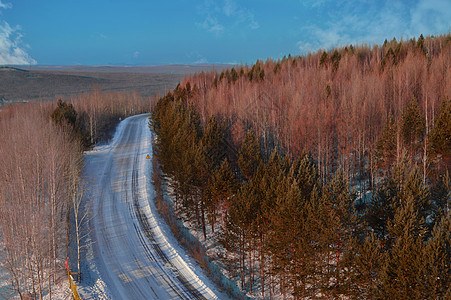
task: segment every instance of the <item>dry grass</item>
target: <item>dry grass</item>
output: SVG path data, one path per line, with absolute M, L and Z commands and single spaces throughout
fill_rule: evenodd
M 54 101 L 56 97 L 65 98 L 81 93 L 91 91 L 96 87 L 103 91 L 131 91 L 135 90 L 145 97 L 157 94 L 162 94 L 175 87 L 175 85 L 183 79 L 183 74 L 155 73 L 113 72 L 77 71 L 45 70 L 29 70 L 14 68 L 3 68 L 0 68 L 0 97 L 5 99 L 6 104 L 9 102 L 36 101 L 40 100 L 45 101 Z

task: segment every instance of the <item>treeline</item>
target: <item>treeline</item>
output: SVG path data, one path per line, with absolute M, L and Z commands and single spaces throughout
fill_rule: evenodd
M 341 167 L 353 185 L 371 178 L 371 168 L 375 163 L 374 150 L 378 137 L 390 119 L 399 119 L 410 101 L 414 98 L 425 121 L 425 131 L 430 130 L 435 125 L 435 117 L 441 109 L 441 102 L 449 98 L 451 94 L 451 35 L 434 36 L 406 41 L 388 40 L 381 46 L 349 46 L 296 57 L 289 56 L 278 60 L 257 61 L 253 66 L 243 65 L 224 70 L 219 74 L 215 71 L 196 74 L 186 78 L 183 85 L 189 82 L 195 90 L 191 99 L 204 125 L 212 114 L 233 121 L 229 126 L 235 141 L 241 141 L 250 127 L 262 140 L 263 154 L 267 159 L 275 147 L 295 157 L 305 151 L 311 153 L 323 179 Z M 435 164 L 433 157 L 426 156 L 427 165 Z
M 89 204 L 82 204 L 85 186 L 81 177 L 83 152 L 96 142 L 107 137 L 108 130 L 121 118 L 149 110 L 149 101 L 134 93 L 106 93 L 96 90 L 73 99 L 52 103 L 30 104 L 10 106 L 0 112 L 0 225 L 2 246 L 4 255 L 1 264 L 9 273 L 13 289 L 10 294 L 22 298 L 42 298 L 45 294 L 52 298 L 52 287 L 65 276 L 64 263 L 70 247 L 76 247 L 78 260 L 83 246 L 82 238 L 87 233 L 86 215 L 90 213 L 83 211 L 83 207 L 89 207 Z M 72 246 L 72 241 L 78 245 Z
M 103 91 L 95 89 L 91 92 L 85 93 L 77 95 L 71 98 L 70 101 L 78 115 L 80 129 L 84 134 L 85 144 L 89 145 L 93 145 L 98 142 L 107 140 L 112 137 L 113 131 L 119 121 L 126 117 L 150 111 L 152 103 L 154 103 L 153 97 L 149 97 L 145 98 L 135 91 L 133 92 L 119 92 Z
M 182 217 L 199 229 L 205 239 L 209 234 L 215 236 L 227 251 L 225 257 L 215 257 L 231 277 L 239 282 L 243 291 L 266 297 L 281 295 L 297 298 L 310 297 L 411 298 L 430 299 L 451 297 L 451 232 L 449 163 L 451 144 L 451 113 L 449 65 L 451 54 L 451 37 L 425 38 L 421 36 L 418 40 L 386 42 L 383 47 L 351 47 L 278 61 L 258 62 L 250 68 L 243 66 L 222 72 L 194 75 L 158 101 L 153 112 L 151 124 L 157 135 L 156 152 L 174 197 L 174 205 Z
M 66 235 L 68 228 L 67 220 L 70 207 L 70 200 L 76 191 L 81 163 L 81 144 L 72 138 L 68 128 L 57 126 L 48 117 L 48 107 L 36 104 L 10 107 L 7 111 L 2 111 L 0 115 L 0 170 L 0 220 L 4 257 L 2 264 L 9 272 L 14 290 L 22 299 L 30 295 L 40 298 L 46 294 L 52 295 L 52 286 L 61 278 L 66 251 Z

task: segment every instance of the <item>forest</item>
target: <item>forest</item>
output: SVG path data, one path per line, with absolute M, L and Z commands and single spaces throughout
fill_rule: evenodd
M 413 38 L 407 41 L 387 40 L 380 46 L 353 45 L 296 57 L 289 56 L 278 60 L 257 61 L 252 66 L 242 65 L 218 72 L 204 72 L 191 75 L 154 105 L 150 125 L 156 134 L 156 156 L 177 216 L 199 233 L 205 245 L 218 244 L 225 252 L 208 255 L 248 296 L 259 298 L 288 297 L 296 299 L 321 297 L 338 298 L 446 299 L 451 297 L 451 184 L 449 173 L 451 154 L 451 37 L 447 35 Z
M 52 289 L 65 274 L 63 261 L 76 242 L 77 258 L 83 249 L 89 210 L 84 209 L 83 198 L 86 192 L 82 177 L 83 151 L 99 142 L 108 140 L 118 122 L 128 116 L 153 110 L 150 125 L 156 134 L 156 167 L 162 170 L 161 183 L 155 178 L 156 189 L 169 192 L 176 217 L 196 231 L 205 250 L 196 249 L 200 263 L 207 266 L 211 261 L 247 296 L 257 298 L 339 298 L 451 298 L 451 231 L 449 170 L 451 159 L 451 38 L 450 34 L 399 41 L 394 39 L 379 46 L 348 46 L 306 55 L 231 67 L 220 72 L 208 71 L 186 76 L 179 86 L 160 99 L 144 98 L 137 92 L 105 92 L 98 89 L 54 102 L 21 104 L 3 108 L 0 114 L 0 223 L 2 246 L 2 267 L 8 271 L 14 290 L 10 293 L 23 298 L 52 297 Z
M 141 97 L 138 93 L 112 92 L 104 92 L 96 90 L 77 95 L 70 99 L 51 102 L 32 103 L 10 106 L 0 111 L 0 233 L 2 252 L 1 267 L 8 272 L 13 289 L 1 297 L 9 298 L 14 296 L 23 299 L 40 299 L 44 296 L 52 300 L 52 288 L 66 276 L 64 265 L 70 248 L 76 249 L 76 261 L 73 267 L 73 272 L 79 272 L 80 252 L 85 250 L 86 244 L 84 237 L 89 233 L 88 223 L 90 218 L 89 201 L 86 197 L 86 184 L 82 176 L 83 160 L 83 152 L 96 143 L 107 140 L 120 119 L 150 110 L 151 100 Z

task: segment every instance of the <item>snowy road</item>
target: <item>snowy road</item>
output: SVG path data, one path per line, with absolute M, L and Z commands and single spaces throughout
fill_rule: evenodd
M 222 296 L 213 292 L 214 286 L 177 244 L 173 237 L 168 236 L 168 230 L 156 214 L 152 201 L 155 192 L 150 179 L 151 173 L 151 159 L 146 159 L 147 154 L 152 158 L 152 135 L 147 125 L 149 115 L 138 115 L 124 120 L 119 125 L 113 140 L 109 145 L 103 146 L 86 153 L 86 162 L 85 173 L 89 177 L 93 204 L 94 217 L 91 223 L 92 227 L 91 268 L 98 272 L 102 288 L 97 290 L 93 298 L 134 299 L 215 299 Z

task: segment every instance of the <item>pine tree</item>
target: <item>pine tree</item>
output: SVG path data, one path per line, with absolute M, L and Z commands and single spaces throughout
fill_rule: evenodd
M 418 105 L 418 101 L 413 97 L 408 104 L 402 116 L 401 127 L 401 133 L 403 141 L 410 153 L 411 160 L 413 160 L 421 146 L 425 133 L 425 120 L 421 113 Z
M 206 159 L 206 163 L 208 167 L 209 175 L 211 175 L 212 171 L 216 169 L 221 163 L 224 158 L 224 151 L 222 134 L 220 126 L 214 116 L 211 116 L 206 124 L 204 132 L 202 138 L 203 151 L 205 152 Z
M 365 215 L 365 219 L 368 224 L 374 232 L 379 239 L 385 240 L 388 232 L 388 222 L 394 218 L 395 209 L 398 205 L 397 196 L 397 187 L 395 181 L 390 177 L 385 179 L 381 186 L 377 190 L 373 196 L 370 203 Z
M 306 279 L 308 275 L 305 260 L 305 248 L 308 244 L 303 224 L 304 222 L 304 203 L 301 202 L 301 192 L 296 181 L 287 175 L 280 184 L 280 188 L 278 192 L 278 196 L 270 219 L 272 230 L 268 237 L 268 247 L 271 254 L 274 274 L 281 276 L 287 275 L 287 286 L 296 298 L 302 295 L 305 289 Z
M 238 158 L 238 165 L 244 178 L 249 181 L 253 176 L 261 160 L 259 143 L 253 131 L 249 129 L 239 151 Z
M 57 106 L 53 112 L 52 111 L 51 117 L 54 122 L 58 124 L 64 123 L 68 124 L 73 127 L 77 126 L 76 125 L 77 117 L 77 113 L 71 103 L 68 103 L 59 99 L 57 102 Z
M 436 299 L 446 299 L 449 295 L 451 291 L 451 214 L 443 215 L 442 219 L 437 222 L 432 232 L 432 236 L 424 249 L 424 266 L 421 271 L 422 279 L 422 288 L 425 292 L 425 298 Z
M 384 256 L 382 251 L 381 242 L 373 232 L 370 232 L 368 236 L 362 241 L 356 238 L 353 239 L 350 243 L 351 248 L 350 248 L 348 260 L 350 260 L 351 272 L 351 276 L 352 286 L 350 290 L 351 295 L 358 296 L 368 299 L 376 297 L 377 288 L 379 284 L 379 274 L 383 263 Z
M 422 284 L 421 272 L 423 269 L 423 261 L 422 257 L 424 244 L 427 236 L 427 230 L 425 224 L 425 218 L 429 196 L 427 189 L 423 187 L 421 177 L 418 172 L 417 168 L 413 168 L 408 174 L 406 178 L 401 185 L 398 193 L 396 197 L 399 203 L 396 207 L 393 219 L 388 221 L 388 234 L 390 243 L 390 247 L 387 248 L 386 259 L 381 275 L 381 285 L 380 287 L 383 297 L 390 295 L 399 298 L 424 298 L 424 291 Z
M 451 99 L 447 99 L 442 102 L 441 106 L 441 110 L 439 115 L 434 122 L 434 126 L 431 131 L 429 139 L 432 151 L 436 156 L 439 160 L 442 159 L 445 170 L 449 170 L 449 168 L 451 157 Z
M 376 164 L 379 169 L 386 171 L 390 170 L 391 166 L 392 166 L 396 159 L 397 153 L 397 142 L 396 140 L 397 130 L 395 121 L 392 115 L 390 114 L 386 124 L 379 139 L 377 140 L 375 152 Z
M 395 217 L 395 222 L 392 226 L 396 226 L 400 222 L 405 222 L 408 224 L 403 229 L 400 236 L 396 238 L 390 253 L 386 255 L 386 259 L 381 276 L 381 284 L 380 289 L 382 297 L 392 297 L 398 299 L 408 299 L 406 298 L 416 299 L 423 298 L 420 291 L 420 284 L 422 279 L 420 277 L 422 245 L 422 241 L 414 236 L 407 228 L 413 227 L 413 222 L 404 220 L 404 217 L 411 217 L 412 211 L 412 207 L 403 207 L 401 212 Z
M 432 213 L 432 208 L 430 198 L 430 193 L 427 187 L 424 186 L 419 171 L 418 167 L 414 167 L 411 171 L 406 181 L 405 186 L 403 190 L 403 199 L 414 199 L 414 208 L 418 213 L 420 218 L 422 218 L 422 222 L 425 222 L 427 217 Z
M 427 53 L 426 52 L 424 48 L 424 37 L 422 33 L 418 39 L 417 44 L 417 48 L 419 48 L 423 53 Z
M 232 196 L 236 194 L 238 187 L 238 183 L 234 177 L 227 159 L 225 159 L 222 163 L 219 169 L 215 170 L 211 179 L 208 184 L 208 189 L 211 199 L 207 206 L 208 207 L 210 223 L 213 233 L 214 231 L 214 224 L 216 223 L 217 211 L 219 209 L 222 215 L 223 223 L 222 225 L 225 227 L 224 219 L 226 216 L 225 214 L 229 209 Z
M 451 179 L 448 172 L 443 175 L 439 177 L 439 178 L 431 189 L 431 204 L 433 212 L 432 214 L 433 220 L 433 225 L 437 221 L 441 219 L 442 215 L 443 216 L 450 212 L 451 206 Z
M 331 56 L 332 68 L 335 73 L 338 69 L 341 58 L 341 54 L 336 50 L 335 50 Z
M 55 108 L 50 116 L 53 122 L 60 126 L 64 128 L 68 127 L 71 131 L 73 137 L 81 142 L 83 147 L 85 148 L 89 147 L 89 142 L 88 133 L 84 132 L 79 119 L 77 112 L 71 103 L 68 103 L 59 99 L 57 102 L 57 107 Z
M 260 187 L 260 183 L 263 179 L 265 175 L 265 169 L 264 165 L 261 161 L 251 180 L 246 183 L 242 184 L 237 196 L 233 198 L 229 212 L 231 222 L 238 226 L 241 239 L 240 251 L 242 272 L 241 270 L 242 289 L 245 284 L 246 248 L 247 245 L 247 251 L 249 278 L 249 288 L 252 293 L 253 285 L 253 264 L 252 252 L 255 247 L 255 241 L 256 233 L 259 229 L 259 225 L 262 219 L 262 202 L 263 196 Z
M 262 196 L 262 218 L 267 219 L 263 221 L 266 223 L 271 213 L 276 201 L 278 189 L 280 188 L 280 182 L 282 179 L 284 174 L 284 170 L 282 168 L 281 161 L 276 148 L 272 153 L 268 161 L 264 166 L 263 175 L 257 184 L 258 184 L 259 189 Z
M 328 56 L 326 52 L 324 51 L 323 51 L 321 56 L 320 59 L 320 66 L 325 65 L 328 59 Z
M 266 211 L 269 224 L 269 230 L 267 240 L 267 247 L 271 257 L 273 267 L 272 273 L 285 278 L 285 286 L 292 294 L 296 298 L 314 295 L 313 284 L 309 275 L 313 273 L 315 269 L 316 254 L 313 247 L 315 243 L 314 224 L 310 221 L 310 217 L 316 218 L 317 211 L 309 211 L 309 202 L 315 189 L 315 185 L 319 183 L 317 170 L 306 156 L 290 165 L 288 171 L 285 166 L 287 159 L 281 166 L 277 154 L 273 153 L 268 163 L 267 172 L 273 183 L 271 190 L 276 190 L 272 195 L 271 209 Z M 271 170 L 279 170 L 279 176 L 272 175 Z
M 302 194 L 304 198 L 309 198 L 314 186 L 318 184 L 319 174 L 317 169 L 311 157 L 307 155 L 303 155 L 303 156 L 296 160 L 293 164 L 291 169 L 293 174 L 291 175 L 295 178 L 299 185 Z
M 380 291 L 384 297 L 393 297 L 398 299 L 407 298 L 423 298 L 421 294 L 421 281 L 420 274 L 422 259 L 422 254 L 424 231 L 424 226 L 415 210 L 413 201 L 409 201 L 404 205 L 399 207 L 395 215 L 393 222 L 390 222 L 390 235 L 393 240 L 393 245 L 390 252 L 387 252 L 384 266 L 381 275 L 381 282 Z
M 344 293 L 349 289 L 349 275 L 345 274 L 350 270 L 346 267 L 347 262 L 342 258 L 346 253 L 348 245 L 352 236 L 352 230 L 355 226 L 356 221 L 353 204 L 355 196 L 351 193 L 349 185 L 343 172 L 339 171 L 333 178 L 330 183 L 323 188 L 323 198 L 328 212 L 329 218 L 325 233 L 329 246 L 335 247 L 335 253 L 330 256 L 328 260 L 331 272 L 327 275 L 335 277 L 335 283 L 332 289 L 334 296 Z

